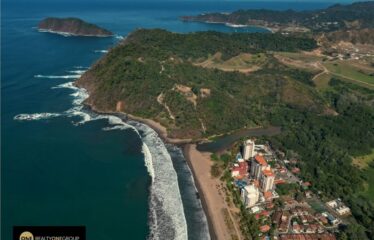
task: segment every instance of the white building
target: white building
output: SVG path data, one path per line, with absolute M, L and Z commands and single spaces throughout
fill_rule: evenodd
M 274 184 L 275 176 L 270 167 L 269 165 L 265 170 L 262 171 L 260 182 L 262 191 L 264 192 L 271 191 L 273 188 Z
M 255 185 L 251 184 L 242 189 L 242 198 L 245 205 L 245 206 L 250 207 L 252 207 L 258 202 L 259 198 L 259 191 L 257 187 Z
M 255 156 L 255 142 L 249 139 L 245 141 L 244 140 L 243 149 L 243 153 L 242 155 L 245 160 L 249 160 L 251 158 Z
M 339 197 L 338 199 L 327 202 L 326 205 L 331 208 L 337 213 L 342 216 L 343 215 L 349 215 L 351 213 L 350 208 L 345 205 L 341 200 Z
M 260 180 L 261 174 L 263 170 L 265 170 L 268 165 L 265 159 L 261 154 L 257 154 L 251 162 L 251 168 L 250 173 L 251 177 L 257 180 Z
M 336 211 L 338 214 L 342 216 L 343 215 L 348 215 L 352 212 L 350 212 L 350 208 L 349 208 L 345 206 L 342 206 L 338 208 L 337 207 Z

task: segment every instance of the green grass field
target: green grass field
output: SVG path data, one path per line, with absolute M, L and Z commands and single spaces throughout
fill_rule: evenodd
M 364 172 L 365 177 L 366 175 L 367 180 L 366 185 L 366 190 L 361 194 L 369 198 L 374 204 L 374 168 L 372 167 L 368 167 Z
M 374 77 L 369 75 L 371 74 L 366 70 L 363 70 L 344 62 L 338 61 L 333 63 L 329 62 L 325 62 L 324 65 L 332 74 L 337 76 L 345 80 L 349 80 L 352 82 L 361 83 L 361 85 L 369 86 L 374 87 Z
M 314 211 L 321 213 L 327 211 L 325 206 L 319 202 L 313 199 L 309 199 L 311 200 L 307 200 L 307 201 Z
M 278 52 L 275 54 L 279 55 L 295 60 L 307 62 L 312 62 L 321 61 L 323 58 L 319 56 L 308 54 L 307 54 L 300 52 Z
M 329 84 L 330 79 L 331 81 L 332 75 L 328 73 L 324 73 L 318 76 L 318 77 L 314 79 L 314 82 L 317 88 L 323 90 L 321 89 L 325 89 L 328 88 Z
M 266 62 L 267 58 L 264 53 L 254 54 L 243 53 L 224 61 L 221 58 L 221 53 L 216 53 L 215 55 L 211 56 L 203 62 L 196 63 L 196 65 L 208 68 L 214 68 L 219 69 L 225 71 L 232 71 L 249 72 L 254 71 L 260 69 L 260 66 Z
M 361 193 L 363 195 L 367 197 L 373 201 L 374 203 L 374 167 L 370 167 L 369 164 L 374 161 L 374 148 L 371 153 L 367 155 L 359 157 L 353 159 L 352 164 L 353 164 L 358 167 L 364 171 L 364 175 L 367 179 L 365 183 L 365 191 Z
M 357 166 L 362 169 L 367 168 L 370 162 L 374 161 L 374 148 L 371 153 L 367 155 L 359 157 L 354 158 L 352 162 L 353 164 L 353 165 Z

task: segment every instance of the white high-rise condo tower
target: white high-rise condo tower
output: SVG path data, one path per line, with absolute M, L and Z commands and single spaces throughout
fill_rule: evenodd
M 253 157 L 255 156 L 255 142 L 250 139 L 249 139 L 245 141 L 244 140 L 243 151 L 243 156 L 244 160 L 248 160 Z

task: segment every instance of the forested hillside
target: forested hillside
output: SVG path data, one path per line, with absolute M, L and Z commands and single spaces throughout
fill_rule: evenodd
M 272 106 L 299 108 L 319 112 L 323 111 L 323 101 L 314 89 L 310 86 L 312 74 L 295 69 L 291 69 L 279 64 L 267 51 L 287 51 L 310 50 L 317 46 L 313 39 L 286 37 L 281 35 L 263 34 L 227 34 L 212 32 L 195 33 L 186 35 L 167 32 L 162 30 L 140 30 L 130 35 L 122 44 L 112 50 L 78 81 L 79 85 L 87 88 L 91 93 L 88 103 L 103 111 L 115 110 L 118 102 L 123 102 L 123 111 L 143 117 L 152 118 L 163 123 L 174 137 L 183 136 L 198 137 L 223 133 L 248 126 L 268 124 L 266 114 L 271 111 Z M 215 68 L 201 68 L 198 64 L 219 52 L 221 56 L 220 61 L 231 60 L 241 53 L 248 53 L 252 58 L 245 63 L 250 67 L 256 67 L 256 74 L 243 74 L 237 71 L 220 71 Z M 260 56 L 264 59 L 259 64 L 255 60 Z M 264 52 L 266 55 L 257 55 Z
M 77 85 L 85 88 L 91 93 L 86 103 L 98 111 L 120 111 L 155 120 L 167 127 L 169 137 L 198 139 L 247 127 L 273 125 L 282 127 L 282 134 L 269 139 L 277 149 L 282 149 L 289 156 L 295 155 L 301 159 L 300 165 L 302 178 L 313 183 L 314 189 L 323 191 L 327 197 L 340 197 L 349 204 L 358 223 L 351 225 L 341 233 L 341 239 L 363 239 L 374 236 L 374 206 L 372 201 L 361 193 L 365 190 L 366 178 L 362 171 L 352 165 L 352 158 L 370 153 L 374 147 L 374 92 L 367 88 L 361 87 L 355 84 L 335 79 L 330 80 L 327 86 L 322 90 L 315 86 L 314 73 L 284 65 L 275 56 L 284 51 L 297 53 L 302 50 L 307 51 L 317 48 L 314 39 L 289 37 L 278 34 L 227 34 L 212 32 L 180 34 L 159 30 L 138 30 L 117 46 L 95 64 L 77 81 Z
M 347 5 L 337 4 L 327 8 L 319 10 L 301 11 L 290 10 L 282 11 L 260 9 L 256 10 L 251 9 L 247 10 L 239 10 L 229 14 L 219 13 L 209 13 L 196 16 L 187 16 L 181 18 L 184 20 L 189 21 L 212 22 L 230 23 L 233 24 L 249 25 L 253 24 L 279 28 L 289 27 L 297 25 L 305 27 L 313 31 L 332 31 L 346 29 L 355 29 L 370 28 L 374 27 L 374 2 L 360 2 Z

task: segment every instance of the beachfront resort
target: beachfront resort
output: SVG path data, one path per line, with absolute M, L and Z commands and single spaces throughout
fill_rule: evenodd
M 338 230 L 339 225 L 348 223 L 345 219 L 349 217 L 351 213 L 349 208 L 339 199 L 324 202 L 323 197 L 311 190 L 313 183 L 302 181 L 298 175 L 301 171 L 298 159 L 285 159 L 282 153 L 276 152 L 267 144 L 260 145 L 255 143 L 255 139 L 248 139 L 243 142 L 230 169 L 232 178 L 234 179 L 234 185 L 240 192 L 241 200 L 249 213 L 254 214 L 259 224 L 260 239 L 279 239 L 283 240 L 296 239 L 300 240 L 315 239 L 331 240 L 336 239 L 335 234 Z

